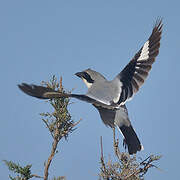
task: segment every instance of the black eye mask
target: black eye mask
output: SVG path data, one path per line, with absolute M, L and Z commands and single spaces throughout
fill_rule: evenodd
M 83 71 L 83 76 L 82 77 L 87 80 L 88 83 L 93 83 L 94 81 L 88 73 L 84 72 Z
M 81 78 L 82 78 L 86 79 L 88 83 L 93 83 L 94 81 L 88 73 L 83 71 L 84 72 L 79 72 L 75 74 L 77 76 Z

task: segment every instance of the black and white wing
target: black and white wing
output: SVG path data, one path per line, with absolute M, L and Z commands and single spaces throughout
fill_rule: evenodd
M 122 89 L 120 93 L 119 99 L 116 103 L 120 105 L 123 105 L 126 101 L 131 99 L 133 95 L 137 92 L 144 82 L 147 77 L 149 72 L 151 69 L 153 62 L 154 64 L 155 59 L 159 52 L 160 42 L 162 31 L 163 24 L 161 19 L 160 19 L 158 20 L 157 20 L 152 31 L 152 34 L 139 51 L 120 73 L 118 74 L 114 80 L 118 80 L 121 81 L 122 85 Z

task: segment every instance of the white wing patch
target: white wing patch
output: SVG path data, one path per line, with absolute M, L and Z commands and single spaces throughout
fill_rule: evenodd
M 121 95 L 121 92 L 120 92 L 117 97 L 113 99 L 113 102 L 116 103 L 118 102 Z
M 117 89 L 118 93 L 117 94 L 116 92 L 117 96 L 113 98 L 113 102 L 116 103 L 119 101 L 122 91 L 122 87 L 123 85 L 121 81 L 120 82 L 118 78 L 118 82 L 117 80 L 116 85 L 118 87 L 118 91 Z
M 147 41 L 146 42 L 143 47 L 141 51 L 141 53 L 138 59 L 137 60 L 137 61 L 146 60 L 149 58 L 149 40 Z
M 114 103 L 117 103 L 119 101 L 122 91 L 122 85 L 119 89 L 119 91 L 117 97 L 116 96 L 113 100 Z

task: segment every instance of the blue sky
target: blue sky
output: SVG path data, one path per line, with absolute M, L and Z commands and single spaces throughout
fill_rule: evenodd
M 32 171 L 37 174 L 42 175 L 44 162 L 48 157 L 52 140 L 38 113 L 52 110 L 48 103 L 25 95 L 17 88 L 17 84 L 23 82 L 39 84 L 42 80 L 47 81 L 54 75 L 63 77 L 63 84 L 68 91 L 75 87 L 74 93 L 86 93 L 86 87 L 73 73 L 89 68 L 97 70 L 110 79 L 120 72 L 148 38 L 152 30 L 153 24 L 158 16 L 163 17 L 164 26 L 160 52 L 154 64 L 148 79 L 133 100 L 127 103 L 130 118 L 135 129 L 144 146 L 145 150 L 137 154 L 137 157 L 145 158 L 151 154 L 162 154 L 162 158 L 157 164 L 163 171 L 151 169 L 146 176 L 146 180 L 155 179 L 176 179 L 180 178 L 178 165 L 180 144 L 179 139 L 179 129 L 180 125 L 179 116 L 179 63 L 180 26 L 179 19 L 180 15 L 179 8 L 179 1 L 145 1 L 93 0 L 89 1 L 79 0 L 34 1 L 20 0 L 8 1 L 0 1 L 0 59 L 1 63 L 0 70 L 1 94 L 0 92 L 1 121 L 0 132 L 1 142 L 0 159 L 12 160 L 23 165 L 33 164 Z M 50 171 L 50 177 L 61 175 L 65 175 L 67 180 L 82 179 L 98 179 L 100 152 L 100 136 L 103 136 L 104 153 L 107 159 L 113 155 L 112 140 L 112 130 L 103 125 L 96 109 L 89 104 L 72 99 L 73 103 L 69 109 L 74 120 L 83 119 L 78 128 L 70 137 L 68 142 L 62 141 L 58 147 L 59 152 L 53 161 Z M 8 179 L 9 171 L 4 164 L 0 162 L 0 179 Z M 122 138 L 119 132 L 120 143 Z M 124 150 L 121 143 L 120 149 Z

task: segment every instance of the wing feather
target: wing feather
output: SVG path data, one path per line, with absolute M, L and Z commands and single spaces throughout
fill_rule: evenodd
M 155 24 L 151 34 L 149 38 L 141 48 L 135 55 L 133 58 L 121 72 L 116 76 L 115 80 L 119 80 L 123 83 L 121 94 L 118 103 L 120 105 L 124 104 L 127 100 L 131 99 L 134 94 L 138 91 L 145 81 L 151 69 L 156 57 L 159 53 L 160 43 L 162 31 L 163 24 L 162 23 L 162 19 L 158 19 Z

